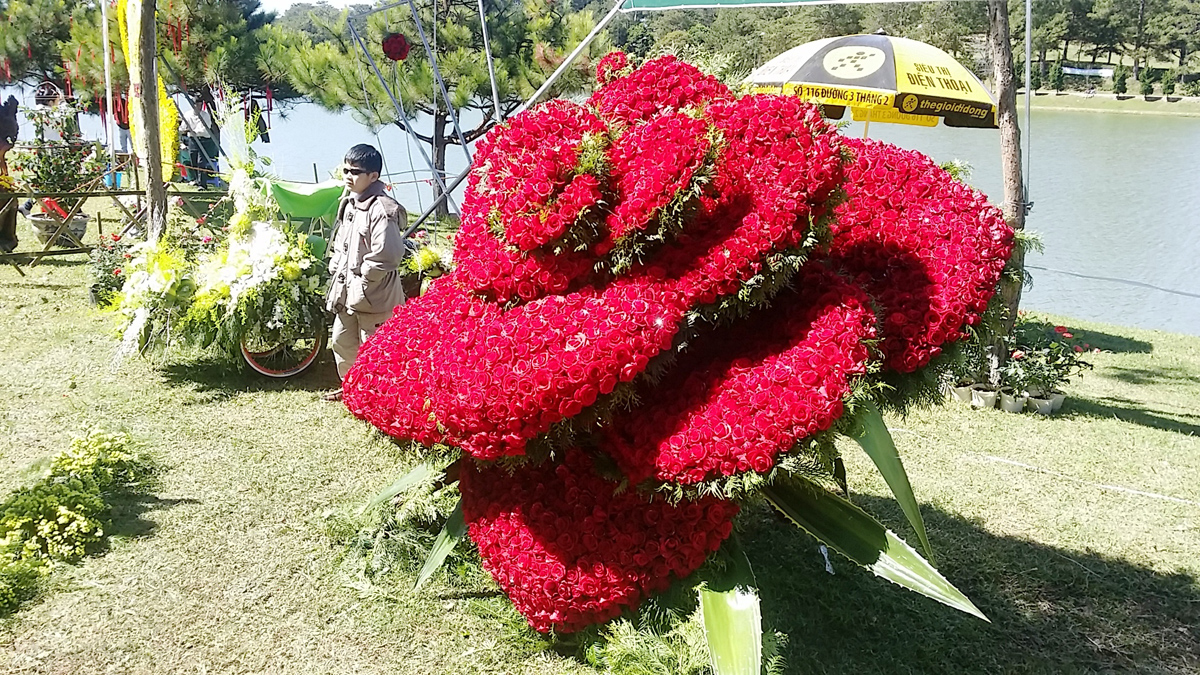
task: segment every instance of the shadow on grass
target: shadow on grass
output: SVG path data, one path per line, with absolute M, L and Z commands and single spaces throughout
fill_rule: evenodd
M 300 390 L 307 391 L 329 391 L 340 387 L 340 381 L 330 352 L 323 350 L 321 354 L 309 368 L 296 376 L 285 378 L 272 378 L 261 375 L 246 367 L 241 367 L 235 362 L 214 355 L 202 355 L 184 358 L 164 366 L 159 370 L 170 386 L 192 386 L 197 392 L 211 394 L 206 402 L 226 399 L 243 392 Z
M 1130 384 L 1141 385 L 1183 384 L 1188 385 L 1200 384 L 1200 376 L 1187 369 L 1178 367 L 1133 368 L 1116 366 L 1106 369 L 1105 375 Z
M 22 281 L 4 283 L 5 288 L 19 288 L 33 290 L 66 290 L 74 287 L 73 285 L 52 283 L 42 283 Z
M 199 500 L 189 498 L 163 499 L 148 493 L 139 491 L 123 491 L 109 495 L 111 523 L 109 535 L 126 538 L 140 538 L 152 535 L 157 527 L 156 523 L 145 518 L 146 514 L 173 508 L 177 506 L 200 504 Z
M 1055 673 L 1131 671 L 1194 674 L 1200 666 L 1200 583 L 1187 574 L 1161 574 L 1118 559 L 1064 550 L 1017 538 L 997 536 L 976 523 L 926 505 L 922 509 L 941 571 L 991 619 L 990 625 L 879 579 L 830 552 L 836 575 L 827 575 L 815 540 L 771 517 L 756 518 L 745 538 L 762 594 L 764 619 L 773 628 L 790 634 L 786 648 L 789 673 Z M 900 532 L 904 518 L 893 500 L 859 495 L 852 499 Z
M 1076 341 L 1087 343 L 1090 348 L 1096 348 L 1115 353 L 1150 353 L 1154 350 L 1152 343 L 1094 330 L 1072 329 L 1072 333 Z M 1055 324 L 1049 322 L 1028 320 L 1028 325 L 1048 333 L 1054 330 Z
M 74 253 L 72 254 L 65 254 L 72 257 L 43 256 L 38 263 L 33 269 L 41 268 L 70 267 L 75 267 L 90 264 L 86 253 Z M 29 267 L 28 268 L 29 261 L 33 259 L 33 255 L 23 255 L 29 252 L 22 251 L 10 255 L 21 257 L 21 260 L 14 260 L 22 265 L 23 269 L 28 273 Z
M 1107 397 L 1100 399 L 1093 399 L 1072 397 L 1068 398 L 1059 414 L 1065 416 L 1081 415 L 1107 419 L 1113 418 L 1151 428 L 1188 435 L 1200 436 L 1200 424 L 1184 421 L 1190 419 L 1200 421 L 1200 415 L 1167 411 L 1149 408 L 1141 402 L 1119 397 Z

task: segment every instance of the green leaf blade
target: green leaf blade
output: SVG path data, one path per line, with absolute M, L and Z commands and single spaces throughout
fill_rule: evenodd
M 421 483 L 427 481 L 442 472 L 429 463 L 421 463 L 399 478 L 373 498 L 359 511 L 360 515 L 389 501 L 398 495 Z
M 850 502 L 830 493 L 807 481 L 789 483 L 778 482 L 762 489 L 765 497 L 782 513 L 797 525 L 854 562 L 871 570 L 875 575 L 986 621 L 987 617 L 963 594 L 951 584 L 911 547 L 864 511 Z
M 703 587 L 699 592 L 702 621 L 710 658 L 710 664 L 715 675 L 760 675 L 762 663 L 762 622 L 759 598 L 755 589 L 739 586 L 727 591 L 715 591 Z
M 448 518 L 446 523 L 440 532 L 419 574 L 413 591 L 418 591 L 442 565 L 450 553 L 466 533 L 466 527 L 460 500 Z
M 921 547 L 929 561 L 933 562 L 934 558 L 920 511 L 908 477 L 892 438 L 879 410 L 874 403 L 868 401 L 862 408 L 862 412 L 857 420 L 861 426 L 860 432 L 852 436 L 874 463 L 915 531 Z

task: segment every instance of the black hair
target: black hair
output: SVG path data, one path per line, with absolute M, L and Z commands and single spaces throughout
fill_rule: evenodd
M 347 152 L 344 158 L 345 163 L 365 170 L 369 173 L 381 173 L 383 161 L 380 153 L 374 146 L 367 144 L 359 144 L 350 148 Z

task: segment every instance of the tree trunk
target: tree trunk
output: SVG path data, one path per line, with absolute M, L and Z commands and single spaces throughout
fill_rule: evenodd
M 147 221 L 147 240 L 154 243 L 164 233 L 166 221 L 166 193 L 163 178 L 160 138 L 156 56 L 156 0 L 144 0 L 141 7 L 140 22 L 141 31 L 139 49 L 141 65 L 140 80 L 141 94 L 140 99 L 147 153 L 147 179 L 146 194 L 148 202 Z
M 988 44 L 992 62 L 998 110 L 998 123 L 1001 139 L 1001 155 L 1004 196 L 1003 212 L 1007 222 L 1016 230 L 1023 230 L 1025 222 L 1025 196 L 1023 188 L 1019 129 L 1017 116 L 1013 61 L 1009 32 L 1007 5 L 1006 0 L 988 0 L 989 29 Z M 1000 295 L 1006 309 L 1005 332 L 1009 331 L 1015 321 L 1022 291 L 1023 253 L 1019 248 L 1014 254 L 1009 266 L 1015 271 L 1016 280 L 1003 279 L 1001 283 Z
M 1048 63 L 1046 58 L 1047 54 L 1047 49 L 1039 49 L 1039 67 L 1041 79 L 1046 80 L 1048 76 Z M 1011 46 L 1010 51 L 1011 53 Z
M 1139 5 L 1138 21 L 1134 49 L 1134 60 L 1132 72 L 1132 76 L 1135 81 L 1140 80 L 1140 61 L 1142 54 L 1142 46 L 1145 16 L 1145 12 L 1146 0 L 1140 0 Z
M 445 178 L 446 151 L 449 140 L 446 136 L 446 131 L 448 115 L 439 109 L 433 116 L 434 123 L 432 136 L 433 140 L 433 164 L 439 175 Z M 442 218 L 448 216 L 449 210 L 447 201 L 443 200 L 439 205 L 435 213 L 435 217 Z M 443 194 L 438 181 L 433 180 L 435 201 Z

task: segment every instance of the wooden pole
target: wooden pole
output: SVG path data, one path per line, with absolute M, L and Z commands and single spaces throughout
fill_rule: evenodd
M 165 231 L 166 215 L 166 193 L 163 181 L 159 117 L 156 59 L 156 0 L 143 0 L 140 15 L 140 41 L 138 47 L 141 61 L 140 76 L 141 95 L 139 99 L 141 107 L 147 153 L 147 177 L 146 194 L 148 202 L 147 219 L 147 240 L 153 242 Z
M 107 111 L 107 122 L 105 128 L 109 151 L 109 172 L 111 183 L 110 187 L 118 187 L 115 177 L 117 172 L 115 155 L 116 135 L 116 128 L 114 115 L 111 70 L 111 47 L 109 33 L 108 6 L 107 0 L 100 0 L 101 9 L 102 33 L 103 48 L 102 53 L 104 68 L 105 91 Z

